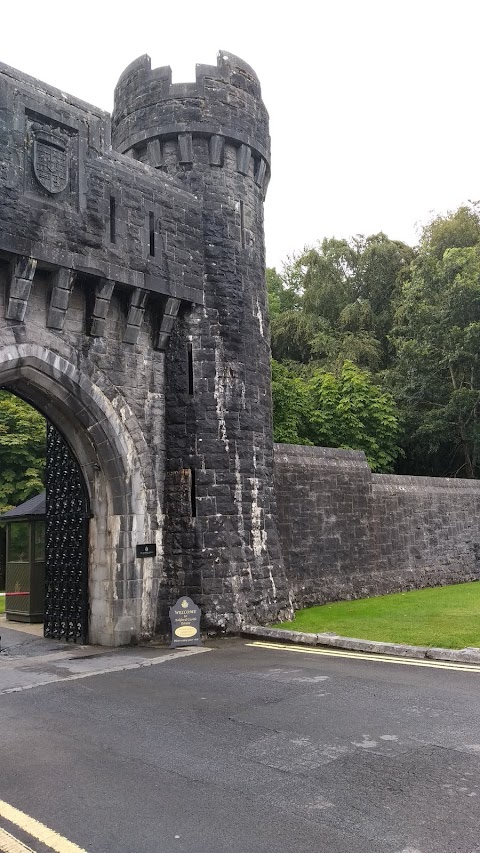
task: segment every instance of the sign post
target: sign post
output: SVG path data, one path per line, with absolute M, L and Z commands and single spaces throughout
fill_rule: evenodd
M 176 603 L 169 609 L 169 614 L 171 622 L 172 633 L 171 648 L 184 646 L 201 645 L 200 628 L 200 622 L 201 610 L 189 597 L 185 596 L 178 599 Z

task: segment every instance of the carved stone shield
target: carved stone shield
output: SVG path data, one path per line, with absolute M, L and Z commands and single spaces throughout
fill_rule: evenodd
M 57 194 L 61 192 L 67 187 L 69 178 L 69 158 L 67 146 L 63 138 L 53 133 L 42 132 L 35 134 L 33 142 L 33 167 L 35 176 L 39 183 L 51 194 Z

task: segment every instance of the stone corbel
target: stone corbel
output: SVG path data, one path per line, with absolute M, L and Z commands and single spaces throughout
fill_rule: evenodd
M 220 166 L 224 166 L 225 141 L 224 137 L 219 135 L 212 135 L 209 140 L 209 155 L 210 165 Z
M 136 287 L 131 294 L 126 328 L 123 337 L 123 342 L 133 344 L 137 342 L 139 333 L 143 322 L 146 304 L 148 297 L 148 291 Z
M 166 348 L 181 304 L 181 300 L 174 298 L 168 298 L 165 307 L 160 327 L 155 346 L 155 349 L 164 351 Z
M 155 168 L 160 168 L 163 164 L 161 144 L 159 139 L 152 139 L 147 144 L 147 158 L 149 165 Z
M 245 144 L 241 144 L 237 150 L 237 171 L 244 175 L 248 175 L 251 157 L 251 148 Z
M 255 182 L 262 190 L 265 188 L 266 170 L 266 161 L 262 158 L 259 159 L 258 165 L 255 172 Z
M 178 135 L 178 149 L 179 163 L 186 165 L 193 163 L 193 152 L 192 133 L 182 133 Z
M 53 284 L 47 318 L 47 327 L 56 330 L 63 331 L 66 315 L 69 305 L 72 289 L 75 278 L 75 274 L 71 269 L 60 268 L 54 275 L 53 280 Z
M 105 334 L 106 320 L 110 303 L 114 288 L 114 282 L 107 279 L 102 279 L 96 286 L 94 307 L 92 313 L 90 332 L 90 336 L 95 337 L 100 337 Z
M 21 256 L 14 261 L 12 267 L 8 297 L 6 307 L 6 319 L 20 322 L 24 321 L 29 298 L 37 263 L 36 259 L 28 257 Z

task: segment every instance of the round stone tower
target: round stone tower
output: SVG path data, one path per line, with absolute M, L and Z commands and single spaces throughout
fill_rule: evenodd
M 267 114 L 256 73 L 239 58 L 221 51 L 216 66 L 197 65 L 195 83 L 173 84 L 170 66 L 151 70 L 150 57 L 142 56 L 127 68 L 116 87 L 113 126 L 113 148 L 166 173 L 203 202 L 203 236 L 205 263 L 204 307 L 180 310 L 165 356 L 166 384 L 165 575 L 161 582 L 160 620 L 173 596 L 188 593 L 202 606 L 208 624 L 233 629 L 246 622 L 263 622 L 290 614 L 291 608 L 275 523 L 269 331 L 266 304 L 263 203 L 270 172 L 270 141 Z M 189 258 L 171 248 L 167 256 L 182 264 L 187 278 Z

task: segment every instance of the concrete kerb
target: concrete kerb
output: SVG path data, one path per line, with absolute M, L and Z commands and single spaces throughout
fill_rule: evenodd
M 258 626 L 244 626 L 241 632 L 242 636 L 261 638 L 265 640 L 312 646 L 336 648 L 347 650 L 409 658 L 458 662 L 465 663 L 480 664 L 480 648 L 466 648 L 459 650 L 431 647 L 416 646 L 344 637 L 329 632 L 321 633 L 308 633 L 292 631 L 284 629 L 270 628 Z

